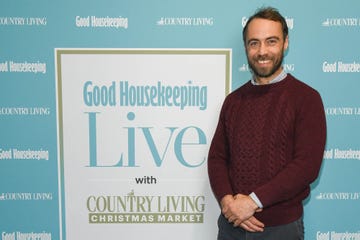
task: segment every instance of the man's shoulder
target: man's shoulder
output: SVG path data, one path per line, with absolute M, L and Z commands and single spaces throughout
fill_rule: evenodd
M 242 85 L 241 85 L 238 87 L 227 96 L 229 96 L 233 97 L 234 96 L 241 94 L 248 91 L 251 84 L 251 81 L 250 80 L 246 82 Z
M 231 92 L 225 97 L 223 104 L 223 108 L 225 108 L 225 109 L 230 107 L 237 103 L 241 99 L 244 94 L 245 96 L 247 91 L 248 92 L 250 81 L 248 81 Z
M 313 94 L 317 95 L 319 94 L 317 90 L 308 84 L 298 79 L 292 75 L 290 74 L 289 73 L 287 77 L 288 77 L 290 81 L 287 82 L 289 82 L 289 86 L 290 90 L 292 90 L 300 93 L 301 94 Z

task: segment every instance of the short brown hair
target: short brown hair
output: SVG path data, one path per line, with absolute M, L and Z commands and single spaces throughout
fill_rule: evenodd
M 282 26 L 283 35 L 284 39 L 288 36 L 288 27 L 285 19 L 279 12 L 276 8 L 270 7 L 261 7 L 263 8 L 259 8 L 248 20 L 243 29 L 243 40 L 245 44 L 246 42 L 246 37 L 247 29 L 249 24 L 252 20 L 257 18 L 271 20 L 276 22 L 280 22 Z

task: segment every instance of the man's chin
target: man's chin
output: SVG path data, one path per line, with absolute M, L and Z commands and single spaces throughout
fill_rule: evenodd
M 254 75 L 261 78 L 267 78 L 273 75 L 273 72 L 269 71 L 253 71 Z

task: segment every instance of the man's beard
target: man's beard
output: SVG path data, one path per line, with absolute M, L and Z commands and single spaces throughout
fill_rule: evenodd
M 271 61 L 275 63 L 274 64 L 270 69 L 264 68 L 258 68 L 248 59 L 248 63 L 251 70 L 255 77 L 266 78 L 270 77 L 271 76 L 282 66 L 283 60 L 283 55 L 282 51 L 280 57 L 279 55 L 279 59 L 277 62 Z M 261 56 L 257 57 L 255 61 L 264 60 L 268 60 L 270 57 L 266 55 L 265 56 Z

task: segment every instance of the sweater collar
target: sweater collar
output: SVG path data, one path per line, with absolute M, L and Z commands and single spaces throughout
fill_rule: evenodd
M 284 70 L 283 68 L 282 70 L 279 75 L 278 75 L 273 79 L 268 83 L 271 84 L 279 82 L 286 78 L 287 74 Z M 251 83 L 254 85 L 260 85 L 255 81 L 255 77 L 254 76 L 251 80 Z
M 255 85 L 249 80 L 246 85 L 247 86 L 246 88 L 251 92 L 255 94 L 262 94 L 267 93 L 270 91 L 281 91 L 287 84 L 290 80 L 291 79 L 293 78 L 291 74 L 285 74 L 285 78 L 280 80 L 280 81 L 270 83 L 272 84 Z

